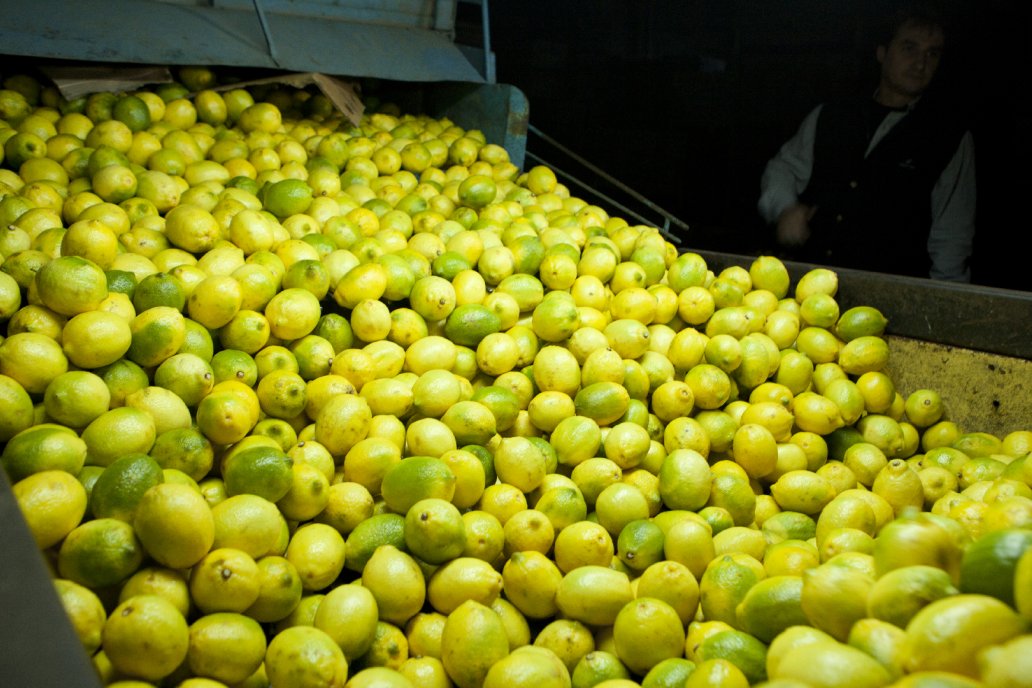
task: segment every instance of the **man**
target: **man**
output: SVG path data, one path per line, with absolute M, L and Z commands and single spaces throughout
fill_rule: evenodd
M 888 41 L 877 47 L 876 56 L 881 66 L 879 85 L 872 97 L 855 102 L 821 104 L 804 119 L 796 135 L 769 161 L 762 176 L 758 210 L 766 221 L 776 226 L 777 243 L 787 249 L 787 257 L 805 262 L 954 281 L 969 281 L 975 214 L 975 169 L 973 140 L 958 112 L 927 91 L 939 66 L 945 39 L 942 23 L 929 14 L 911 13 L 899 16 Z

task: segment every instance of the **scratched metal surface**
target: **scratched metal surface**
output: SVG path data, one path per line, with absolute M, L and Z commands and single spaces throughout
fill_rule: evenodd
M 38 0 L 31 2 L 4 2 L 0 23 L 0 53 L 30 57 L 119 63 L 177 65 L 217 65 L 321 72 L 333 75 L 419 81 L 485 81 L 482 75 L 453 41 L 454 8 L 450 17 L 393 11 L 406 3 L 400 1 L 375 3 L 359 14 L 333 4 L 313 5 L 301 14 L 291 3 L 267 1 L 257 5 L 253 2 L 169 2 L 157 0 L 107 0 L 103 3 Z

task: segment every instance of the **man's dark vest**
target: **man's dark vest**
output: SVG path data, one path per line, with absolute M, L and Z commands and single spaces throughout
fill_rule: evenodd
M 853 104 L 829 103 L 822 108 L 817 124 L 812 177 L 800 200 L 818 208 L 811 224 L 812 235 L 799 259 L 815 263 L 889 273 L 928 277 L 930 264 L 927 248 L 931 219 L 930 196 L 935 183 L 955 153 L 965 130 L 960 117 L 926 97 L 899 121 L 865 159 L 864 155 L 871 137 L 887 111 L 870 100 Z

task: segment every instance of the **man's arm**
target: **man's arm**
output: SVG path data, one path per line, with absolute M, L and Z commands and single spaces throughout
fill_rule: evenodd
M 976 191 L 974 142 L 971 134 L 967 131 L 962 138 L 955 155 L 943 172 L 932 191 L 931 199 L 932 223 L 927 246 L 932 263 L 930 273 L 931 279 L 967 282 L 971 280 L 970 260 L 975 229 Z
M 758 211 L 765 221 L 771 224 L 777 223 L 784 213 L 798 204 L 798 198 L 808 184 L 811 176 L 813 164 L 813 149 L 820 106 L 818 106 L 805 117 L 794 137 L 781 146 L 778 152 L 767 164 L 761 178 L 761 193 L 758 204 Z

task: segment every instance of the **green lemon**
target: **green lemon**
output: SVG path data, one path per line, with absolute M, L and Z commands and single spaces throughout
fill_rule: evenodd
M 12 481 L 17 482 L 35 473 L 47 470 L 63 470 L 75 476 L 82 468 L 87 456 L 88 444 L 72 430 L 55 424 L 45 424 L 29 427 L 14 435 L 6 444 L 0 457 L 0 463 Z
M 736 616 L 743 631 L 768 644 L 781 632 L 794 625 L 807 624 L 808 620 L 802 607 L 803 578 L 792 574 L 783 576 L 772 576 L 759 581 L 748 590 L 736 609 Z
M 136 507 L 145 492 L 151 487 L 165 481 L 161 466 L 150 456 L 142 454 L 130 454 L 118 458 L 105 468 L 95 482 L 90 494 L 90 509 L 95 518 L 115 518 L 132 523 Z
M 292 484 L 292 469 L 293 461 L 281 450 L 266 446 L 249 448 L 231 455 L 223 467 L 222 473 L 229 496 L 240 494 L 255 494 L 275 503 L 287 494 Z
M 440 564 L 460 556 L 464 551 L 466 544 L 465 525 L 460 511 L 448 501 L 437 498 L 419 500 L 409 508 L 405 517 L 405 542 L 412 554 L 431 564 Z
M 971 677 L 978 677 L 977 655 L 984 648 L 1003 643 L 1025 632 L 1028 623 L 1004 603 L 995 598 L 979 594 L 959 594 L 946 597 L 930 603 L 915 614 L 908 623 L 902 649 L 904 671 L 911 672 L 930 670 L 947 671 Z
M 1015 570 L 1021 557 L 1032 545 L 1032 532 L 1024 529 L 1010 528 L 988 533 L 977 539 L 966 548 L 961 561 L 959 587 L 960 591 L 966 593 L 979 593 L 995 597 L 1011 606 L 1015 606 L 1014 591 Z

